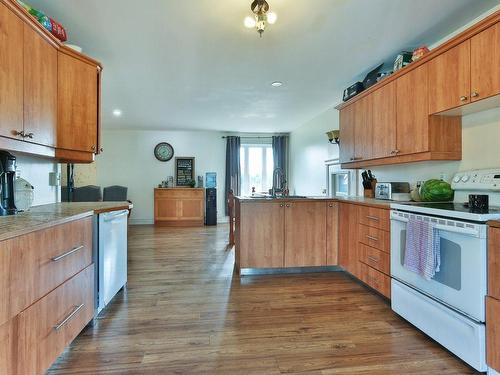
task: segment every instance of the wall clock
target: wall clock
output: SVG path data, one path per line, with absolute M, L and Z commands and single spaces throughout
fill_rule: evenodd
M 172 146 L 170 144 L 165 142 L 160 142 L 162 143 L 157 144 L 155 148 L 154 149 L 154 154 L 157 159 L 164 162 L 171 160 L 174 155 L 174 150 Z

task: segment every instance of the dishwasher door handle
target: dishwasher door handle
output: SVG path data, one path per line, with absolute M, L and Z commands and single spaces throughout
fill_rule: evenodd
M 105 222 L 109 222 L 117 219 L 123 216 L 128 215 L 128 211 L 126 211 L 124 210 L 112 215 L 110 214 L 106 214 L 103 219 Z

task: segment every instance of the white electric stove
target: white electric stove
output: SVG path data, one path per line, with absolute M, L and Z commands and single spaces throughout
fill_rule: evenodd
M 404 318 L 440 343 L 471 366 L 480 371 L 486 371 L 485 350 L 485 297 L 487 293 L 487 220 L 500 219 L 500 169 L 476 170 L 457 173 L 453 178 L 452 187 L 455 191 L 454 202 L 444 203 L 433 203 L 391 204 L 391 257 L 392 309 Z M 441 259 L 441 267 L 434 277 L 428 280 L 404 267 L 407 225 L 409 220 L 415 220 L 429 222 L 439 231 Z M 469 194 L 488 194 L 490 205 L 488 209 L 480 212 L 468 208 L 464 204 L 468 199 Z

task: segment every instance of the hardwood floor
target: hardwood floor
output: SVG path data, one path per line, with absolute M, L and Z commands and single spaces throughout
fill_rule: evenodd
M 129 279 L 127 291 L 119 294 L 92 327 L 88 327 L 50 369 L 47 374 L 296 374 L 326 375 L 331 374 L 475 374 L 469 367 L 393 313 L 383 299 L 341 272 L 291 275 L 239 276 L 233 274 L 234 251 L 225 251 L 228 226 L 205 228 L 157 228 L 150 226 L 130 227 L 129 244 Z

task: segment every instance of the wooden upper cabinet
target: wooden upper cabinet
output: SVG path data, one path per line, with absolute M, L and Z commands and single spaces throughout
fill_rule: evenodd
M 396 150 L 398 155 L 402 155 L 428 151 L 429 146 L 428 128 L 429 124 L 428 69 L 427 64 L 425 64 L 409 72 L 396 80 L 396 101 L 397 123 Z
M 324 201 L 314 202 L 300 202 L 294 201 L 285 203 L 285 267 L 293 267 L 322 266 L 326 265 L 326 206 Z
M 354 151 L 355 149 L 354 161 L 369 159 L 371 159 L 373 155 L 373 143 L 372 139 L 373 135 L 373 96 L 370 95 L 359 100 L 356 104 L 357 109 L 354 116 L 355 125 L 354 128 Z
M 470 44 L 471 52 L 471 101 L 477 101 L 495 95 L 500 94 L 500 22 L 492 26 L 471 38 Z
M 470 39 L 439 55 L 427 63 L 429 72 L 429 113 L 434 114 L 466 104 L 470 102 L 470 85 L 471 73 L 470 75 L 471 44 Z
M 24 126 L 25 140 L 44 145 L 54 147 L 56 140 L 57 118 L 57 70 L 58 66 L 57 49 L 40 36 L 34 29 L 25 23 L 24 29 Z
M 392 82 L 373 92 L 372 97 L 373 114 L 372 121 L 372 142 L 373 146 L 372 153 L 373 158 L 380 158 L 393 156 L 396 149 L 396 82 Z
M 341 142 L 339 146 L 339 158 L 341 163 L 345 163 L 350 162 L 354 160 L 355 130 L 355 115 L 357 104 L 358 103 L 354 103 L 346 107 L 341 110 L 339 115 L 340 117 L 340 136 Z
M 0 135 L 15 138 L 19 138 L 14 133 L 23 131 L 23 47 L 23 22 L 4 5 L 0 2 Z
M 98 82 L 99 76 L 97 67 L 60 51 L 58 54 L 58 126 L 57 147 L 62 149 L 80 151 L 91 153 L 97 152 L 98 139 L 98 94 L 99 86 Z

